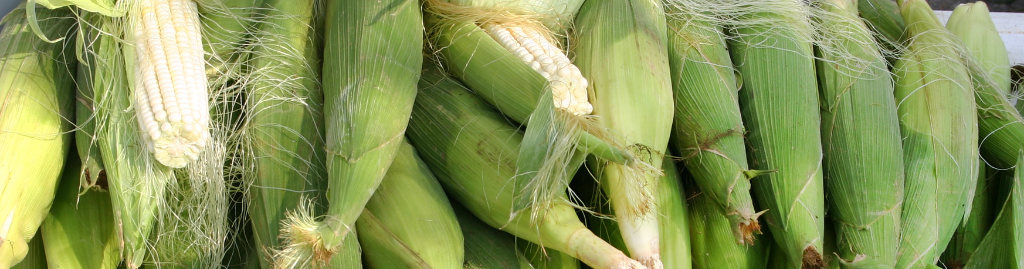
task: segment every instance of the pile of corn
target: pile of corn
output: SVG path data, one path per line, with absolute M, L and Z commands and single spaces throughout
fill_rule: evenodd
M 2 19 L 0 50 L 0 268 L 458 268 L 1024 268 L 1024 170 L 1024 125 L 1006 51 L 983 2 L 960 5 L 944 27 L 923 0 L 180 0 L 30 0 Z

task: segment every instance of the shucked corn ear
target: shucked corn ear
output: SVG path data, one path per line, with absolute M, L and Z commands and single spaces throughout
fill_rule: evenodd
M 418 156 L 412 146 L 403 140 L 395 159 L 387 174 L 356 223 L 361 245 L 365 251 L 365 258 L 369 266 L 376 268 L 457 268 L 462 266 L 464 260 L 463 235 L 453 210 L 443 190 L 426 165 Z
M 210 120 L 206 74 L 199 16 L 196 4 L 193 0 L 160 0 L 156 1 L 135 1 L 129 12 L 128 18 L 132 28 L 128 36 L 133 43 L 135 51 L 133 69 L 135 82 L 134 105 L 139 126 L 143 132 L 148 148 L 160 163 L 173 168 L 180 168 L 197 159 L 210 138 L 209 126 Z
M 750 177 L 744 140 L 745 130 L 742 121 L 737 94 L 739 86 L 726 45 L 721 23 L 713 18 L 716 5 L 711 2 L 684 0 L 666 1 L 670 63 L 672 71 L 675 106 L 672 147 L 684 158 L 686 166 L 705 195 L 722 207 L 732 226 L 737 241 L 743 244 L 753 244 L 755 233 L 760 233 L 760 227 L 750 193 Z
M 4 104 L 0 109 L 0 186 L 0 268 L 7 268 L 19 262 L 27 255 L 28 245 L 46 216 L 57 188 L 61 171 L 71 143 L 71 125 L 69 121 L 72 112 L 74 63 L 70 42 L 73 38 L 73 18 L 67 8 L 53 11 L 41 9 L 36 11 L 40 34 L 49 38 L 65 38 L 61 41 L 51 43 L 44 41 L 31 30 L 24 5 L 4 17 L 0 34 L 0 85 L 0 101 Z
M 90 189 L 83 193 L 79 192 L 79 179 L 82 168 L 80 161 L 74 156 L 70 156 L 66 164 L 54 203 L 40 229 L 40 236 L 46 250 L 50 255 L 46 255 L 46 267 L 34 267 L 38 268 L 58 268 L 81 269 L 91 268 L 102 269 L 112 269 L 117 267 L 121 260 L 118 237 L 113 223 L 114 215 L 108 191 L 98 188 Z
M 903 200 L 904 167 L 896 104 L 892 96 L 893 84 L 886 62 L 870 31 L 857 15 L 857 1 L 845 0 L 816 1 L 815 16 L 818 43 L 816 67 L 820 86 L 821 135 L 824 148 L 824 171 L 828 181 L 825 185 L 829 196 L 832 224 L 836 235 L 838 262 L 845 268 L 890 268 L 895 266 L 900 234 L 900 219 Z
M 302 242 L 291 242 L 281 253 L 278 265 L 300 264 L 311 259 L 314 265 L 323 265 L 340 246 L 390 166 L 402 140 L 412 107 L 421 68 L 423 27 L 418 2 L 403 0 L 380 1 L 328 1 L 325 20 L 323 77 L 324 105 L 326 124 L 326 163 L 328 179 L 327 199 L 328 209 L 323 221 L 308 219 L 294 220 L 293 224 L 310 225 L 313 231 L 309 236 L 287 235 Z M 295 227 L 286 227 L 282 228 L 293 232 Z M 313 252 L 317 257 L 308 257 Z
M 662 4 L 658 1 L 587 1 L 581 8 L 576 20 L 575 44 L 573 49 L 578 67 L 591 81 L 589 90 L 600 128 L 607 128 L 610 135 L 644 163 L 653 164 L 648 170 L 610 162 L 603 164 L 600 181 L 611 200 L 611 204 L 630 255 L 649 268 L 663 268 L 660 260 L 657 195 L 659 166 L 666 151 L 671 129 L 673 112 L 672 85 L 667 50 L 666 24 Z
M 902 216 L 902 233 L 897 268 L 920 267 L 934 265 L 950 240 L 954 231 L 964 220 L 973 196 L 978 170 L 978 125 L 974 95 L 970 88 L 970 79 L 954 48 L 954 37 L 942 27 L 926 2 L 922 0 L 909 0 L 900 3 L 901 12 L 907 26 L 907 51 L 895 64 L 895 94 L 903 139 L 904 159 L 906 173 L 904 206 Z
M 254 36 L 258 45 L 253 47 L 248 61 L 254 69 L 247 74 L 245 85 L 247 120 L 243 130 L 249 154 L 245 157 L 253 162 L 245 166 L 244 176 L 248 187 L 248 211 L 261 263 L 265 268 L 272 265 L 271 250 L 283 247 L 279 239 L 280 224 L 288 211 L 295 210 L 303 198 L 321 200 L 326 190 L 325 153 L 324 149 L 323 94 L 319 81 L 321 36 L 314 12 L 314 0 L 269 0 L 264 2 Z
M 628 258 L 620 251 L 609 245 L 584 227 L 576 215 L 564 194 L 540 207 L 527 208 L 524 213 L 512 215 L 511 207 L 514 202 L 513 181 L 529 179 L 515 176 L 515 167 L 517 152 L 522 140 L 522 135 L 484 102 L 452 79 L 446 77 L 436 69 L 425 69 L 411 119 L 408 134 L 410 141 L 418 148 L 422 158 L 433 170 L 449 194 L 487 224 L 542 246 L 568 254 L 595 268 L 642 268 L 641 264 Z M 544 210 L 537 213 L 538 218 L 533 219 L 531 210 Z
M 822 176 L 822 155 L 817 82 L 814 73 L 813 53 L 811 43 L 813 32 L 809 16 L 809 7 L 799 0 L 768 0 L 764 1 L 732 1 L 736 18 L 730 24 L 732 37 L 728 43 L 733 61 L 741 76 L 740 105 L 750 147 L 748 152 L 751 169 L 772 171 L 753 181 L 754 197 L 766 211 L 766 221 L 780 252 L 795 266 L 823 266 L 822 242 L 825 212 Z
M 1001 204 L 1001 208 L 990 229 L 980 243 L 974 253 L 963 268 L 975 269 L 986 268 L 1024 268 L 1024 184 L 1024 171 L 1016 169 L 1010 183 L 1010 192 L 1005 201 Z M 1024 157 L 1018 157 L 1017 167 L 1024 167 Z

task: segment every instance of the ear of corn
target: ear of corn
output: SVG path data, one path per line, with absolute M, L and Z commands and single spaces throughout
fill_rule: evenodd
M 872 30 L 880 35 L 878 42 L 882 45 L 890 48 L 894 45 L 901 44 L 905 28 L 905 23 L 903 18 L 900 14 L 899 8 L 895 0 L 857 0 L 859 14 L 865 21 L 865 22 Z
M 747 176 L 748 165 L 743 136 L 745 132 L 742 121 L 737 97 L 738 85 L 721 28 L 711 17 L 706 9 L 715 7 L 711 4 L 694 1 L 667 1 L 669 54 L 672 70 L 675 106 L 675 112 L 672 147 L 686 160 L 686 166 L 703 192 L 721 206 L 732 224 L 736 240 L 748 245 L 754 242 L 754 233 L 759 233 L 760 229 L 750 193 L 750 182 Z
M 264 2 L 264 10 L 255 35 L 258 46 L 254 46 L 249 61 L 254 67 L 246 79 L 246 109 L 248 118 L 244 131 L 252 163 L 246 166 L 245 175 L 248 185 L 248 211 L 261 262 L 266 267 L 271 266 L 272 250 L 283 247 L 279 239 L 280 224 L 287 211 L 295 210 L 303 198 L 321 199 L 326 189 L 326 180 L 323 124 L 323 95 L 319 81 L 320 41 L 314 16 L 315 3 L 311 0 L 295 1 L 273 1 Z
M 974 95 L 970 89 L 970 80 L 952 45 L 954 41 L 953 36 L 943 29 L 926 2 L 919 0 L 911 0 L 900 3 L 901 12 L 907 24 L 908 49 L 895 66 L 896 78 L 895 96 L 897 101 L 904 149 L 904 161 L 906 169 L 906 189 L 902 219 L 902 234 L 897 268 L 917 267 L 935 264 L 956 229 L 970 213 L 969 205 L 973 196 L 978 171 L 978 125 Z
M 1005 197 L 1000 197 L 995 190 L 998 186 L 994 181 L 1003 179 L 1003 173 L 988 167 L 983 163 L 979 161 L 979 168 L 978 179 L 971 205 L 971 211 L 966 222 L 957 229 L 941 258 L 942 263 L 954 267 L 961 268 L 975 251 L 989 229 L 999 211 L 1000 203 Z
M 693 191 L 689 194 L 686 202 L 689 221 L 690 240 L 692 249 L 693 267 L 701 269 L 722 268 L 766 268 L 769 247 L 774 243 L 769 239 L 758 240 L 751 246 L 747 246 L 737 241 L 733 232 L 732 225 L 725 212 L 710 196 L 702 192 Z M 689 176 L 687 172 L 683 176 Z
M 688 269 L 692 267 L 691 244 L 689 229 L 690 223 L 688 216 L 682 183 L 675 165 L 670 159 L 666 158 L 663 162 L 664 175 L 658 179 L 660 183 L 657 193 L 659 233 L 660 247 L 664 268 L 671 268 Z
M 730 27 L 733 36 L 729 43 L 732 59 L 742 78 L 742 88 L 740 92 L 740 105 L 750 145 L 749 158 L 751 168 L 771 172 L 753 181 L 754 197 L 767 212 L 767 222 L 780 251 L 793 266 L 823 266 L 822 239 L 825 213 L 822 176 L 822 151 L 820 138 L 817 85 L 815 77 L 812 47 L 810 43 L 812 32 L 807 6 L 801 1 L 789 0 L 763 1 L 745 2 L 737 7 L 740 13 Z
M 356 223 L 357 230 L 360 231 L 359 239 L 364 250 L 367 264 L 375 268 L 456 268 L 462 265 L 464 260 L 463 236 L 451 206 L 441 187 L 424 163 L 420 160 L 412 146 L 403 142 L 386 176 Z
M 515 176 L 516 154 L 523 136 L 486 104 L 457 83 L 434 69 L 427 69 L 424 73 L 409 129 L 409 139 L 419 149 L 424 161 L 430 166 L 448 192 L 484 222 L 539 245 L 566 253 L 595 268 L 640 268 L 641 264 L 631 260 L 583 227 L 564 195 L 540 208 L 534 207 L 513 216 L 511 209 L 514 202 L 514 191 L 508 187 L 514 185 L 514 180 L 529 180 Z M 545 210 L 534 219 L 530 210 Z
M 989 79 L 995 83 L 995 88 L 1004 96 L 1009 97 L 1010 86 L 1010 64 L 1005 44 L 1001 38 L 989 14 L 989 9 L 983 1 L 963 4 L 956 7 L 949 18 L 946 27 L 953 34 L 960 38 L 969 55 L 975 58 Z
M 46 263 L 51 268 L 81 268 L 112 269 L 117 267 L 121 260 L 118 237 L 112 224 L 114 216 L 108 191 L 97 188 L 80 194 L 78 181 L 82 167 L 78 159 L 73 156 L 68 158 L 54 202 L 47 217 L 40 228 L 40 237 L 47 251 Z
M 279 265 L 290 266 L 311 261 L 322 265 L 340 246 L 390 166 L 402 140 L 415 95 L 422 59 L 422 22 L 417 2 L 412 1 L 391 0 L 387 1 L 331 1 L 327 3 L 325 27 L 323 75 L 328 184 L 327 199 L 329 206 L 323 222 L 310 219 L 293 220 L 292 224 L 307 225 L 312 229 L 310 237 L 293 234 L 288 236 L 301 242 L 292 242 L 280 255 Z M 301 227 L 291 226 L 283 229 L 299 231 Z
M 1002 204 L 1001 209 L 989 231 L 979 244 L 977 249 L 964 268 L 1024 268 L 1024 189 L 1022 183 L 1024 179 L 1024 171 L 1017 168 L 1011 182 L 1010 193 Z M 1017 167 L 1024 167 L 1024 158 L 1018 157 Z
M 24 5 L 5 16 L 0 34 L 0 84 L 4 85 L 0 90 L 0 99 L 4 105 L 0 109 L 0 202 L 0 268 L 6 268 L 21 261 L 29 250 L 29 239 L 33 238 L 47 214 L 57 188 L 65 158 L 71 144 L 71 118 L 74 92 L 73 85 L 74 68 L 68 65 L 74 62 L 70 44 L 73 19 L 68 9 L 53 10 L 36 10 L 40 33 L 48 37 L 68 37 L 55 43 L 49 43 L 39 38 L 30 28 Z
M 549 248 L 545 248 L 535 244 L 527 242 L 515 242 L 522 255 L 527 261 L 526 266 L 521 266 L 521 268 L 542 269 L 576 269 L 581 268 L 578 260 L 564 253 Z
M 564 32 L 582 1 L 493 1 L 433 0 L 426 3 L 428 29 L 434 46 L 448 69 L 481 96 L 515 121 L 522 123 L 530 122 L 526 129 L 525 141 L 528 146 L 521 149 L 517 166 L 522 176 L 533 179 L 528 181 L 517 181 L 517 199 L 513 209 L 517 212 L 528 207 L 541 205 L 559 196 L 568 183 L 558 180 L 566 178 L 566 163 L 576 155 L 592 153 L 606 159 L 621 163 L 629 163 L 633 159 L 625 151 L 605 141 L 602 132 L 591 128 L 592 122 L 580 116 L 591 113 L 592 109 L 585 89 L 588 82 L 560 48 L 556 35 Z M 495 77 L 491 72 L 503 74 Z
M 825 185 L 829 198 L 830 208 L 835 231 L 839 262 L 846 268 L 874 268 L 895 266 L 900 234 L 900 219 L 903 200 L 904 167 L 896 105 L 892 95 L 893 85 L 886 63 L 868 28 L 857 16 L 857 7 L 855 1 L 844 0 L 818 1 L 815 13 L 818 43 L 816 68 L 820 85 L 821 136 L 824 147 L 824 171 L 828 180 Z
M 590 78 L 589 92 L 598 123 L 623 145 L 628 145 L 628 149 L 643 162 L 657 167 L 665 154 L 671 129 L 673 110 L 671 76 L 668 62 L 665 18 L 661 3 L 654 1 L 586 1 L 576 19 L 575 47 L 576 61 L 584 76 Z M 662 268 L 659 246 L 658 209 L 657 194 L 658 176 L 650 171 L 640 171 L 634 167 L 613 163 L 606 163 L 600 178 L 602 186 L 609 195 L 621 232 L 631 256 L 650 268 Z

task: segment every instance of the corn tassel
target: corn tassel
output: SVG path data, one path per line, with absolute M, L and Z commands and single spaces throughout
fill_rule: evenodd
M 33 238 L 48 212 L 59 182 L 60 176 L 72 140 L 70 119 L 73 112 L 73 85 L 74 66 L 70 42 L 73 33 L 71 13 L 66 9 L 52 11 L 42 9 L 35 11 L 36 18 L 26 17 L 26 6 L 22 6 L 4 17 L 0 39 L 0 82 L 3 86 L 0 90 L 0 98 L 3 104 L 0 108 L 0 195 L 0 268 L 7 268 L 21 261 L 29 250 L 29 240 Z M 48 37 L 60 37 L 64 40 L 53 43 L 44 41 L 35 34 L 29 25 L 38 17 L 39 34 Z
M 817 2 L 815 17 L 819 45 L 817 52 L 819 58 L 816 63 L 821 92 L 821 133 L 824 152 L 824 168 L 832 218 L 834 225 L 839 262 L 845 268 L 890 268 L 895 266 L 899 243 L 901 207 L 903 202 L 904 169 L 896 104 L 892 96 L 893 84 L 884 59 L 868 28 L 857 16 L 856 1 L 842 0 Z
M 978 170 L 978 124 L 974 96 L 970 90 L 970 77 L 956 55 L 953 36 L 941 27 L 932 11 L 923 0 L 909 0 L 900 3 L 901 12 L 907 24 L 907 51 L 895 65 L 896 79 L 895 95 L 897 102 L 904 148 L 904 161 L 906 169 L 905 198 L 902 219 L 902 235 L 897 268 L 917 268 L 934 265 L 950 240 L 954 231 L 966 219 L 976 183 Z
M 289 222 L 301 227 L 282 227 L 286 231 L 298 231 L 305 227 L 311 229 L 309 237 L 297 235 L 284 235 L 301 242 L 291 242 L 280 254 L 279 265 L 291 265 L 311 262 L 315 266 L 324 265 L 339 248 L 390 166 L 402 140 L 411 110 L 422 61 L 422 22 L 417 2 L 412 1 L 390 0 L 386 1 L 328 1 L 326 11 L 323 73 L 324 105 L 326 124 L 326 162 L 328 181 L 327 201 L 329 208 L 323 221 L 308 219 L 294 219 Z M 294 253 L 313 253 L 315 257 Z
M 412 146 L 403 142 L 386 176 L 356 223 L 361 245 L 365 251 L 367 264 L 375 268 L 457 268 L 462 266 L 464 259 L 463 236 L 454 213 L 440 185 L 423 162 L 419 158 Z
M 811 38 L 813 31 L 810 24 L 809 9 L 801 0 L 771 0 L 737 3 L 738 14 L 735 22 L 730 22 L 732 38 L 729 43 L 732 59 L 742 78 L 742 88 L 739 93 L 744 122 L 748 132 L 750 166 L 753 170 L 772 171 L 753 182 L 754 197 L 767 212 L 767 223 L 779 248 L 777 253 L 784 253 L 787 261 L 795 263 L 791 267 L 808 266 L 812 268 L 823 265 L 822 239 L 824 231 L 824 201 L 822 175 L 822 151 L 820 138 L 817 85 L 815 77 Z

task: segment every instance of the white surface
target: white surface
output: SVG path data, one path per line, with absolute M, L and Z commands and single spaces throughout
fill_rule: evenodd
M 991 12 L 991 17 L 1004 42 L 1007 49 L 1011 65 L 1024 64 L 1024 13 Z M 952 12 L 950 11 L 936 11 L 936 15 L 943 24 L 945 24 Z

